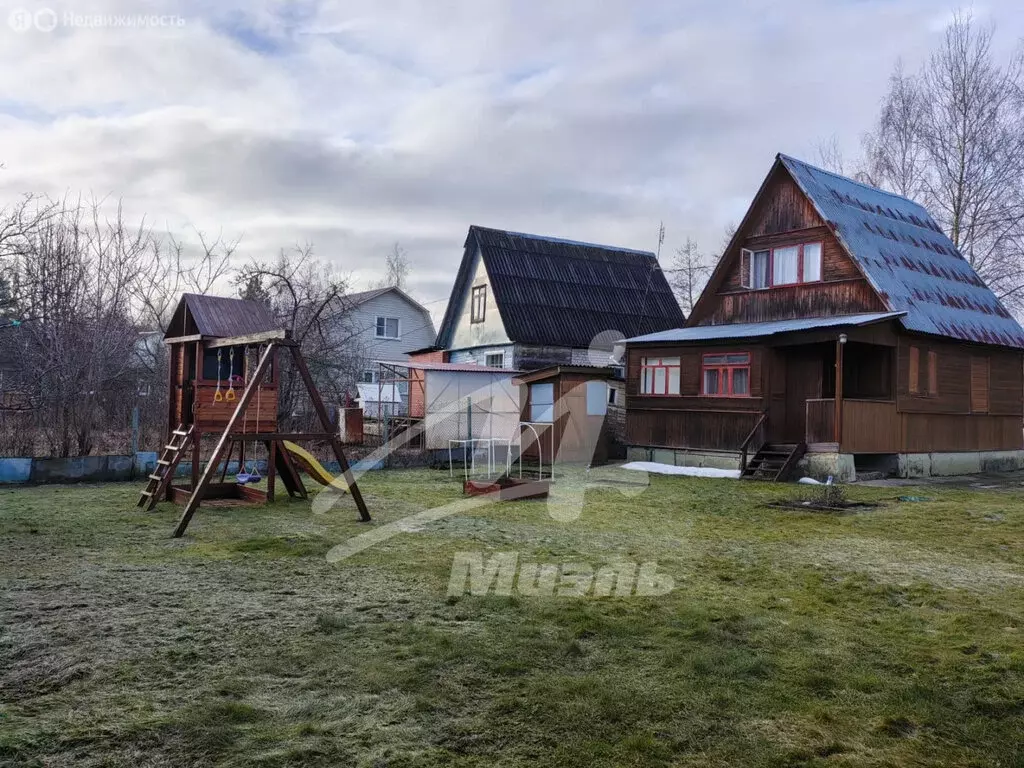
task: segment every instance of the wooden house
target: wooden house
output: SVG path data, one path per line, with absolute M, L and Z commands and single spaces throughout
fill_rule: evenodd
M 779 154 L 684 327 L 630 338 L 627 342 L 627 439 L 631 457 L 675 463 L 741 467 L 747 475 L 778 477 L 790 473 L 805 451 L 804 467 L 813 474 L 852 479 L 857 469 L 877 469 L 909 476 L 1017 468 L 1023 466 L 1022 417 L 1024 398 L 1024 332 L 924 208 L 908 200 Z

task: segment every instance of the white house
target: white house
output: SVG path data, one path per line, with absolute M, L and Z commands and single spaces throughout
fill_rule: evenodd
M 398 287 L 387 287 L 347 295 L 346 299 L 351 306 L 349 319 L 353 329 L 358 335 L 362 359 L 366 362 L 361 378 L 364 383 L 376 382 L 377 371 L 373 360 L 401 361 L 408 359 L 408 352 L 424 348 L 434 344 L 435 330 L 429 311 Z

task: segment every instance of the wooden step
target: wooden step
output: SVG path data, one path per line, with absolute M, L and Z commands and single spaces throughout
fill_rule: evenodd
M 165 446 L 165 451 L 172 451 L 176 453 L 180 450 L 182 446 L 178 445 L 169 444 Z
M 155 474 L 150 474 L 148 479 L 159 481 L 163 480 L 163 476 Z
M 171 462 L 163 459 L 158 459 L 157 464 L 161 465 L 165 465 L 169 466 Z
M 188 431 L 174 430 L 173 430 L 172 434 L 180 436 L 184 436 L 183 437 L 188 435 Z

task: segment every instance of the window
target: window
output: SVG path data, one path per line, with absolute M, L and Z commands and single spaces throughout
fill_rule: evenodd
M 554 393 L 554 383 L 539 383 L 530 385 L 530 422 L 553 423 L 554 409 L 553 405 Z
M 374 383 L 375 379 L 375 374 L 373 370 L 366 370 L 362 372 L 362 376 L 361 381 L 364 383 Z
M 489 367 L 504 368 L 504 352 L 498 352 L 496 353 L 487 353 L 485 356 L 485 365 Z
M 479 323 L 485 320 L 486 311 L 487 289 L 486 285 L 473 287 L 471 294 L 471 315 L 470 319 L 471 323 Z
M 618 389 L 613 386 L 608 386 L 608 404 L 614 406 L 618 404 Z
M 641 394 L 667 396 L 680 394 L 680 357 L 651 358 L 642 358 L 641 371 Z
M 708 396 L 750 396 L 750 353 L 725 353 L 723 354 L 707 354 L 703 356 L 702 375 L 702 389 L 701 394 Z
M 607 414 L 608 396 L 609 389 L 605 381 L 588 381 L 586 384 L 586 411 L 588 416 L 603 416 Z
M 776 286 L 815 282 L 822 280 L 822 244 L 818 242 L 754 251 L 742 249 L 741 267 L 744 288 L 761 289 Z
M 970 383 L 971 405 L 971 411 L 975 413 L 988 413 L 989 409 L 990 377 L 989 358 L 971 356 L 971 378 Z
M 391 317 L 377 316 L 376 321 L 376 338 L 399 339 L 399 319 Z

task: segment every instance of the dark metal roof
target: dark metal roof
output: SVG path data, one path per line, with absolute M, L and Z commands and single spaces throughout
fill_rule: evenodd
M 653 253 L 535 235 L 471 226 L 465 244 L 464 255 L 437 339 L 437 345 L 448 349 L 468 291 L 477 249 L 482 255 L 495 301 L 509 339 L 514 342 L 586 349 L 601 332 L 617 331 L 625 335 L 653 332 L 682 325 L 685 319 Z
M 166 337 L 181 335 L 186 308 L 195 326 L 194 332 L 208 337 L 221 338 L 278 330 L 283 327 L 267 306 L 258 302 L 234 298 L 185 293 L 176 309 Z
M 825 327 L 839 327 L 862 326 L 899 318 L 903 316 L 899 311 L 886 313 L 872 313 L 842 316 L 806 318 L 755 323 L 741 323 L 679 328 L 627 339 L 627 343 L 680 342 L 722 340 L 765 337 L 792 332 L 813 330 Z
M 891 310 L 906 312 L 901 322 L 909 330 L 980 343 L 1024 347 L 1024 331 L 922 206 L 906 198 L 868 186 L 780 154 L 778 158 L 859 266 L 872 287 Z

